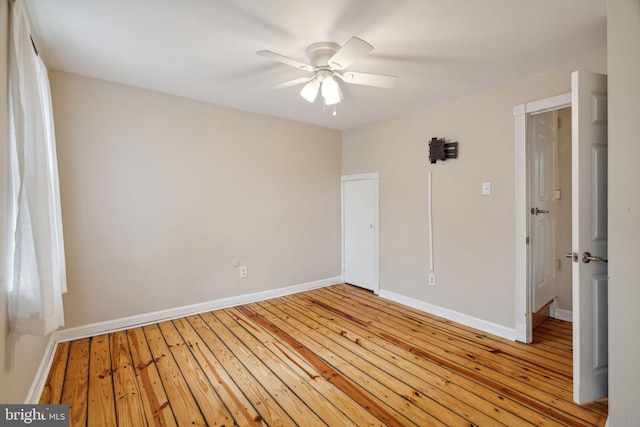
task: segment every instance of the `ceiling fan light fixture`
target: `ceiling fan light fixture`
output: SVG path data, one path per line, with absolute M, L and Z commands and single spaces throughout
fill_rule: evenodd
M 299 94 L 307 101 L 313 103 L 317 96 L 318 92 L 320 88 L 320 83 L 318 79 L 314 78 L 305 85 Z
M 331 105 L 339 103 L 343 98 L 340 88 L 338 84 L 332 76 L 329 76 L 322 81 L 321 91 L 326 105 Z
M 334 115 L 336 105 L 344 99 L 337 77 L 345 84 L 353 84 L 390 89 L 395 85 L 397 77 L 393 76 L 359 72 L 346 71 L 353 63 L 373 50 L 373 46 L 358 37 L 353 37 L 341 46 L 332 42 L 320 42 L 309 45 L 306 50 L 309 60 L 308 64 L 268 50 L 257 51 L 257 55 L 312 73 L 310 77 L 302 77 L 273 86 L 274 89 L 286 88 L 303 83 L 307 83 L 299 93 L 309 103 L 314 103 L 317 97 L 321 91 L 325 106 L 334 105 Z

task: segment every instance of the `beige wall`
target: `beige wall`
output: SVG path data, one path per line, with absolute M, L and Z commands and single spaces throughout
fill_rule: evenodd
M 609 365 L 610 427 L 640 426 L 640 411 L 638 407 L 640 392 L 640 313 L 637 306 L 640 301 L 640 271 L 639 265 L 640 219 L 640 51 L 637 44 L 640 39 L 640 3 L 636 0 L 608 0 L 607 5 L 609 95 L 608 102 L 609 124 L 609 167 L 608 171 L 609 245 L 608 252 L 609 270 Z
M 380 172 L 380 288 L 510 328 L 515 328 L 515 164 L 513 107 L 519 104 L 565 93 L 570 91 L 570 72 L 577 69 L 600 72 L 606 72 L 605 56 L 603 52 L 588 63 L 577 64 L 478 95 L 467 97 L 439 106 L 343 132 L 342 174 Z M 430 170 L 433 178 L 433 214 L 436 287 L 428 287 L 427 280 L 429 257 L 427 221 L 427 177 Z M 428 142 L 431 137 L 442 137 L 460 144 L 459 159 L 430 164 L 428 160 Z M 492 195 L 481 196 L 481 182 L 492 182 Z
M 55 115 L 69 291 L 64 300 L 67 326 L 75 326 L 310 282 L 340 276 L 340 132 L 213 105 L 61 72 L 53 72 L 50 77 Z M 249 278 L 239 279 L 239 270 L 231 265 L 234 258 L 249 268 Z

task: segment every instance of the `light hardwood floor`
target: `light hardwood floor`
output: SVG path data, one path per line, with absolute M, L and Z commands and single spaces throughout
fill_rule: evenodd
M 508 341 L 380 298 L 367 291 L 348 285 L 335 286 L 60 344 L 59 344 L 40 403 L 70 403 L 71 426 L 178 426 L 207 425 L 215 426 L 302 425 L 356 426 L 377 425 L 402 426 L 604 426 L 608 408 L 606 400 L 581 406 L 572 402 L 571 324 L 551 319 L 537 327 L 533 346 Z

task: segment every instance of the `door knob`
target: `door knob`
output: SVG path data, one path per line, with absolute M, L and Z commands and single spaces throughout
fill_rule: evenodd
M 583 263 L 588 263 L 592 261 L 597 262 L 603 262 L 607 263 L 608 262 L 607 260 L 600 257 L 594 256 L 590 256 L 592 255 L 588 252 L 584 252 L 582 255 L 582 259 Z
M 533 213 L 535 213 L 535 215 L 544 214 L 548 214 L 549 212 L 548 210 L 540 209 L 536 207 Z

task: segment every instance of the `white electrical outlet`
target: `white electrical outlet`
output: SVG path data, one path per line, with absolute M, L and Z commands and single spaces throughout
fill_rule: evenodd
M 436 286 L 436 279 L 435 274 L 429 274 L 428 279 L 428 285 L 434 287 Z
M 491 182 L 483 182 L 482 185 L 482 195 L 491 195 Z
M 240 278 L 247 278 L 248 276 L 248 267 L 246 266 L 241 266 L 240 269 Z

